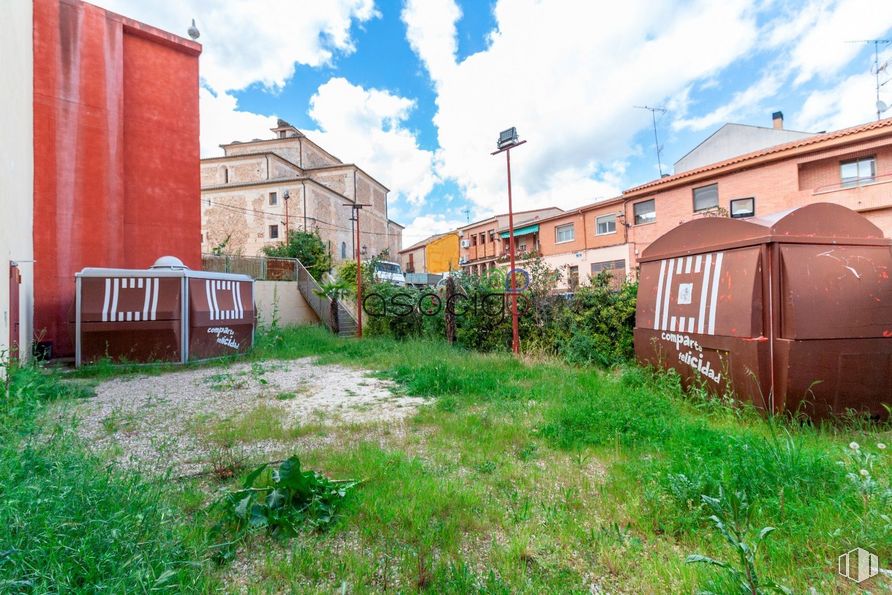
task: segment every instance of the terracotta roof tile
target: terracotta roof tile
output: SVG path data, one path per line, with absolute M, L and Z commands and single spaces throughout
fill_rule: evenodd
M 892 117 L 857 126 L 817 135 L 786 143 L 773 146 L 687 171 L 648 182 L 623 191 L 623 195 L 634 194 L 647 189 L 653 188 L 710 171 L 721 169 L 771 155 L 811 147 L 818 144 L 825 143 L 860 133 L 881 129 L 892 128 Z

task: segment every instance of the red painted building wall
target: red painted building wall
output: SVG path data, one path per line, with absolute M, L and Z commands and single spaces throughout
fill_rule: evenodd
M 201 45 L 77 0 L 34 0 L 34 231 L 35 285 L 34 328 L 38 340 L 53 342 L 53 356 L 73 355 L 73 343 L 67 323 L 74 304 L 74 274 L 85 267 L 146 268 L 162 255 L 176 255 L 192 268 L 200 268 L 200 176 L 198 62 Z

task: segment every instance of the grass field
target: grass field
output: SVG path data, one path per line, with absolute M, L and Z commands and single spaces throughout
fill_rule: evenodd
M 251 357 L 261 361 L 318 355 L 320 362 L 361 366 L 394 381 L 406 392 L 429 400 L 400 432 L 382 424 L 284 428 L 270 420 L 269 412 L 212 430 L 233 443 L 273 426 L 284 437 L 320 432 L 337 439 L 297 452 L 305 466 L 335 478 L 364 480 L 346 499 L 335 522 L 322 531 L 305 530 L 290 539 L 259 532 L 243 536 L 225 560 L 218 553 L 227 536 L 213 529 L 217 520 L 207 506 L 217 493 L 239 483 L 233 479 L 141 477 L 112 468 L 74 439 L 65 419 L 48 424 L 45 412 L 51 401 L 82 398 L 90 383 L 133 370 L 102 366 L 78 374 L 78 385 L 28 368 L 15 372 L 0 420 L 0 591 L 130 591 L 367 592 L 428 590 L 436 593 L 587 592 L 637 593 L 748 592 L 754 583 L 767 590 L 773 582 L 797 592 L 851 592 L 854 584 L 836 576 L 837 555 L 859 546 L 876 553 L 885 568 L 892 557 L 892 454 L 881 446 L 892 443 L 890 427 L 855 417 L 819 426 L 765 418 L 746 408 L 732 408 L 697 391 L 684 394 L 675 378 L 632 367 L 613 370 L 571 367 L 557 361 L 472 353 L 425 341 L 341 340 L 314 326 L 264 333 Z M 685 562 L 694 553 L 727 563 L 731 569 Z M 862 586 L 877 593 L 892 584 L 892 578 L 881 576 Z M 764 527 L 775 527 L 746 561 Z

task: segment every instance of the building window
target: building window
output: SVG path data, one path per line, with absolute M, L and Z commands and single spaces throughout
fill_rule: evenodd
M 842 187 L 851 187 L 874 182 L 876 175 L 876 158 L 872 156 L 852 161 L 841 162 L 840 167 L 841 179 Z
M 478 237 L 477 234 L 473 234 L 471 237 L 471 244 L 472 246 L 476 246 Z
M 485 232 L 480 234 L 480 242 L 481 244 L 485 244 L 486 242 L 486 234 Z
M 229 172 L 228 167 L 225 167 L 224 165 L 224 183 L 229 183 Z
M 570 266 L 568 276 L 568 284 L 570 289 L 573 290 L 577 289 L 579 282 L 579 266 Z
M 555 242 L 560 243 L 573 241 L 575 238 L 574 223 L 566 224 L 555 227 Z
M 277 192 L 270 192 L 269 195 L 269 206 L 273 206 L 278 204 L 278 201 Z
M 755 214 L 754 197 L 744 198 L 734 199 L 730 201 L 730 216 L 733 218 L 740 218 L 753 217 Z
M 596 278 L 600 273 L 605 272 L 609 275 L 608 283 L 611 289 L 621 289 L 622 283 L 626 280 L 625 267 L 625 259 L 619 259 L 619 260 L 591 263 L 591 275 L 592 279 Z
M 346 259 L 347 257 L 347 247 L 346 242 L 342 242 L 341 245 L 341 259 Z
M 702 211 L 719 207 L 717 184 L 712 184 L 710 185 L 693 189 L 693 208 L 694 212 Z
M 633 204 L 634 222 L 637 225 L 655 222 L 656 218 L 655 207 L 655 199 L 652 199 Z
M 272 239 L 278 239 L 279 235 L 279 226 L 277 225 L 270 225 L 269 228 L 269 238 Z
M 616 233 L 616 215 L 612 214 L 599 217 L 596 218 L 596 235 L 601 235 Z

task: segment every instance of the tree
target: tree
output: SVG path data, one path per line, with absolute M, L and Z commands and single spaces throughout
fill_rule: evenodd
M 318 233 L 299 231 L 291 231 L 288 235 L 287 242 L 280 242 L 274 245 L 262 247 L 262 252 L 268 257 L 297 258 L 317 281 L 322 280 L 322 275 L 330 270 L 332 262 L 330 255 Z
M 349 292 L 349 283 L 339 277 L 331 277 L 330 275 L 328 280 L 321 283 L 319 288 L 314 290 L 317 295 L 328 298 L 330 307 L 329 315 L 330 319 L 330 326 L 333 332 L 337 333 L 339 329 L 338 304 L 339 300 Z

